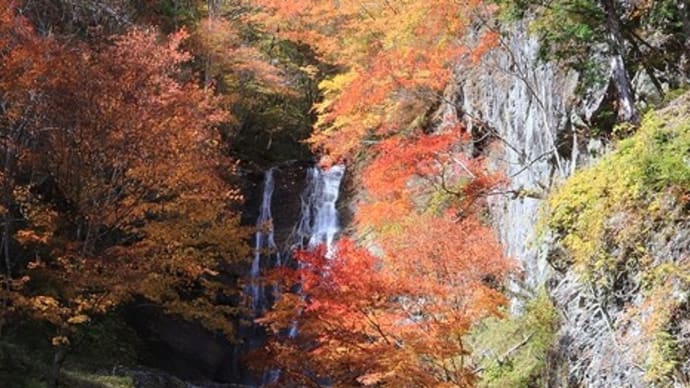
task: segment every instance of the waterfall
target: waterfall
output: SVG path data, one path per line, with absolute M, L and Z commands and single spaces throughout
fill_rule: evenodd
M 295 249 L 311 249 L 321 244 L 326 244 L 328 254 L 332 254 L 335 238 L 340 229 L 336 205 L 339 195 L 340 186 L 345 172 L 345 167 L 341 165 L 336 165 L 327 170 L 316 167 L 312 167 L 307 170 L 306 182 L 305 187 L 300 197 L 300 216 L 293 230 L 293 236 L 288 240 L 292 242 L 285 251 L 290 252 Z M 264 174 L 262 198 L 256 225 L 256 229 L 254 241 L 254 255 L 250 271 L 250 283 L 248 289 L 254 316 L 260 315 L 266 307 L 265 288 L 259 280 L 262 268 L 276 267 L 284 264 L 278 247 L 275 241 L 273 218 L 271 208 L 275 184 L 274 173 L 276 168 L 269 168 Z
M 335 237 L 340 230 L 336 203 L 339 197 L 340 186 L 346 169 L 343 165 L 336 165 L 327 170 L 312 166 L 307 172 L 306 186 L 301 197 L 301 206 L 300 217 L 294 231 L 292 249 L 311 249 L 321 244 L 325 244 L 329 253 L 332 253 Z
M 277 266 L 281 265 L 281 259 L 279 250 L 275 242 L 273 220 L 271 212 L 271 204 L 275 185 L 274 180 L 274 168 L 269 168 L 264 175 L 264 179 L 262 199 L 258 217 L 256 223 L 254 254 L 250 272 L 250 278 L 251 282 L 249 290 L 252 301 L 252 308 L 255 316 L 259 315 L 262 311 L 265 305 L 265 297 L 264 293 L 265 289 L 258 279 L 260 275 L 262 265 L 261 261 L 262 257 L 266 257 L 268 266 Z M 271 258 L 275 259 L 271 263 Z
M 293 231 L 293 241 L 289 250 L 300 249 L 312 249 L 321 244 L 325 244 L 327 251 L 326 255 L 330 257 L 333 253 L 335 238 L 340 229 L 336 203 L 339 197 L 340 187 L 345 171 L 344 165 L 336 165 L 327 170 L 316 167 L 308 168 L 305 188 L 300 198 L 301 206 L 299 219 Z M 295 338 L 298 333 L 298 327 L 296 319 L 288 329 L 288 337 Z
M 300 215 L 286 244 L 285 257 L 281 257 L 280 250 L 275 241 L 274 228 L 271 207 L 275 185 L 274 174 L 275 168 L 268 169 L 264 175 L 262 199 L 256 224 L 256 230 L 254 242 L 254 255 L 250 271 L 250 284 L 248 288 L 251 300 L 254 317 L 261 315 L 269 303 L 265 296 L 266 287 L 259 280 L 262 268 L 266 268 L 289 265 L 289 253 L 296 249 L 312 249 L 321 244 L 325 244 L 329 255 L 333 253 L 335 239 L 340 230 L 340 226 L 336 206 L 345 169 L 344 165 L 337 165 L 325 170 L 314 166 L 307 170 L 305 186 L 300 196 Z M 261 377 L 259 386 L 268 386 L 274 384 L 280 377 L 280 369 L 266 369 Z M 287 336 L 293 338 L 299 333 L 296 319 L 287 330 Z M 252 337 L 259 338 L 255 332 Z M 256 346 L 257 342 L 248 341 Z

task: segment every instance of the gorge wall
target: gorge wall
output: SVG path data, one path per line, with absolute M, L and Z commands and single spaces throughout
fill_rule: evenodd
M 490 215 L 507 255 L 520 263 L 521 271 L 509 285 L 511 296 L 511 313 L 518 317 L 524 313 L 524 306 L 536 298 L 544 286 L 558 314 L 559 324 L 541 376 L 535 377 L 537 386 L 647 386 L 654 377 L 656 365 L 647 355 L 661 345 L 653 340 L 636 344 L 634 338 L 644 338 L 641 327 L 649 320 L 640 315 L 631 317 L 632 306 L 644 310 L 643 305 L 649 306 L 650 296 L 639 283 L 645 272 L 632 264 L 628 271 L 612 269 L 612 276 L 629 280 L 615 281 L 607 287 L 595 286 L 573 263 L 559 241 L 564 236 L 537 225 L 544 224 L 546 200 L 571 176 L 582 168 L 596 163 L 608 149 L 606 140 L 595 137 L 589 129 L 601 109 L 607 108 L 608 84 L 582 89 L 579 73 L 540 59 L 538 39 L 527 32 L 529 21 L 511 23 L 502 29 L 498 46 L 477 64 L 458 67 L 456 81 L 446 89 L 445 105 L 441 109 L 444 119 L 459 119 L 473 132 L 475 153 L 486 155 L 493 168 L 504 171 L 509 181 L 502 194 L 490 197 Z M 688 243 L 687 213 L 669 205 L 668 212 L 673 208 L 681 221 L 649 223 L 648 227 L 659 231 L 641 241 L 657 264 L 687 259 Z M 676 354 L 681 360 L 667 367 L 664 384 L 679 386 L 686 384 L 681 377 L 669 377 L 671 368 L 686 369 L 687 343 L 686 313 L 680 307 L 673 312 L 677 320 L 673 325 L 680 326 L 665 332 L 673 338 Z M 677 281 L 673 287 L 675 304 L 685 306 L 688 294 Z M 623 263 L 629 261 L 619 246 L 612 244 L 606 248 Z M 620 215 L 605 222 L 621 229 L 626 220 Z M 687 112 L 677 107 L 673 115 L 688 119 Z M 513 351 L 528 343 L 529 339 L 517 344 Z M 486 146 L 484 139 L 492 139 L 494 146 Z M 681 100 L 678 106 L 689 103 Z

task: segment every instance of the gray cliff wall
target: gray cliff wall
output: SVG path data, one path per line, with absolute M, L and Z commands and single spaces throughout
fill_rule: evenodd
M 594 162 L 608 150 L 605 141 L 592 137 L 590 128 L 600 110 L 612 108 L 606 84 L 584 90 L 578 84 L 579 74 L 539 59 L 539 42 L 527 33 L 527 20 L 504 26 L 499 47 L 491 51 L 478 63 L 465 63 L 457 66 L 455 82 L 446 90 L 444 103 L 439 112 L 445 120 L 460 120 L 471 130 L 475 141 L 472 152 L 486 156 L 492 168 L 504 172 L 509 181 L 502 194 L 489 197 L 491 220 L 507 255 L 519 263 L 522 271 L 510 283 L 512 313 L 520 315 L 526 302 L 544 285 L 560 317 L 560 326 L 547 363 L 544 379 L 550 387 L 584 386 L 589 387 L 641 387 L 650 385 L 649 354 L 659 351 L 644 330 L 651 313 L 631 316 L 631 312 L 644 311 L 650 299 L 641 285 L 644 274 L 641 269 L 632 268 L 610 275 L 622 279 L 609 290 L 598 290 L 581 279 L 555 237 L 546 232 L 539 236 L 539 222 L 545 198 L 577 169 Z M 644 244 L 653 266 L 685 260 L 690 249 L 690 233 L 685 209 L 675 210 L 681 214 L 668 223 L 648 225 L 653 232 Z M 690 322 L 686 307 L 676 309 L 667 333 L 672 336 L 676 358 L 675 374 L 665 380 L 668 386 L 689 386 L 686 376 L 690 375 Z M 690 117 L 690 99 L 677 101 L 663 112 L 671 117 Z M 675 283 L 668 300 L 675 305 L 687 306 L 688 290 Z M 649 85 L 636 81 L 638 98 Z M 606 220 L 610 225 L 625 223 L 625 218 Z M 610 255 L 621 255 L 622 250 L 612 245 Z M 675 77 L 670 73 L 663 78 Z M 635 80 L 644 78 L 637 74 Z
M 525 24 L 519 23 L 507 30 L 498 48 L 491 52 L 478 64 L 468 64 L 458 69 L 459 79 L 452 89 L 452 96 L 462 118 L 476 139 L 487 138 L 493 140 L 493 145 L 483 150 L 493 167 L 504 172 L 510 182 L 505 189 L 506 194 L 490 196 L 490 209 L 494 224 L 507 255 L 519 261 L 524 272 L 522 278 L 515 281 L 515 291 L 529 294 L 547 279 L 549 270 L 546 260 L 547 249 L 536 241 L 536 224 L 543 198 L 554 183 L 570 173 L 573 168 L 572 160 L 577 158 L 578 148 L 573 152 L 573 132 L 570 118 L 573 113 L 578 75 L 572 72 L 567 72 L 552 64 L 544 64 L 538 60 L 539 45 L 536 39 L 527 34 Z
M 602 309 L 601 301 L 583 284 L 572 270 L 566 267 L 556 271 L 549 263 L 555 249 L 546 237 L 537 238 L 537 226 L 544 199 L 555 186 L 574 172 L 576 168 L 592 161 L 603 149 L 600 140 L 587 138 L 583 128 L 601 104 L 606 93 L 605 87 L 581 93 L 578 89 L 578 74 L 561 68 L 553 63 L 544 63 L 538 58 L 539 42 L 526 32 L 526 21 L 506 27 L 499 47 L 484 58 L 481 63 L 457 67 L 457 81 L 446 92 L 445 114 L 455 113 L 472 132 L 475 139 L 490 138 L 493 145 L 482 142 L 475 144 L 476 152 L 486 155 L 493 168 L 503 171 L 510 180 L 504 195 L 490 196 L 490 215 L 506 254 L 519 262 L 523 272 L 511 282 L 513 312 L 519 314 L 522 306 L 544 284 L 548 284 L 551 297 L 561 316 L 561 326 L 549 366 L 549 386 L 640 386 L 643 373 L 612 334 L 610 316 L 619 312 Z

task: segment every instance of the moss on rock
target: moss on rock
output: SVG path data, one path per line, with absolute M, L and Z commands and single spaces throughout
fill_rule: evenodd
M 578 172 L 548 199 L 548 213 L 544 225 L 556 234 L 556 240 L 566 251 L 573 269 L 585 281 L 609 299 L 606 303 L 617 303 L 623 305 L 629 321 L 634 321 L 642 328 L 638 358 L 645 371 L 645 377 L 652 383 L 663 384 L 674 372 L 680 362 L 680 351 L 674 334 L 673 321 L 679 319 L 675 314 L 686 307 L 690 285 L 690 257 L 680 249 L 673 248 L 672 237 L 683 235 L 688 225 L 688 210 L 690 206 L 690 94 L 685 94 L 663 109 L 646 115 L 640 128 L 630 137 L 619 142 L 616 150 L 593 165 Z M 633 302 L 633 295 L 640 295 L 641 299 Z

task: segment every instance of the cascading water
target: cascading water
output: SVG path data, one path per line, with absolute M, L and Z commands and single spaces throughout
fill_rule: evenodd
M 256 228 L 254 250 L 254 256 L 251 267 L 250 274 L 251 281 L 249 291 L 251 297 L 253 312 L 255 316 L 259 315 L 263 310 L 265 306 L 265 289 L 259 280 L 262 264 L 262 257 L 265 257 L 269 266 L 277 266 L 281 265 L 281 259 L 279 250 L 275 242 L 273 219 L 271 212 L 271 204 L 275 185 L 274 180 L 274 167 L 265 172 L 264 177 L 264 183 L 261 206 L 256 224 Z
M 327 170 L 312 166 L 307 172 L 306 186 L 301 197 L 301 208 L 299 220 L 294 229 L 294 241 L 289 250 L 300 249 L 312 249 L 321 244 L 326 244 L 327 256 L 333 255 L 335 237 L 340 229 L 336 203 L 339 197 L 340 187 L 345 170 L 344 165 L 336 165 Z M 295 320 L 288 330 L 288 337 L 293 338 L 297 336 L 298 332 L 297 322 Z
M 291 249 L 309 249 L 324 243 L 330 253 L 336 236 L 340 229 L 336 205 L 339 195 L 340 187 L 345 170 L 344 165 L 336 165 L 327 170 L 316 167 L 308 169 L 306 186 L 301 197 L 301 207 L 300 218 L 295 228 L 295 238 Z
M 325 170 L 314 166 L 307 170 L 305 187 L 300 197 L 300 215 L 285 250 L 285 258 L 281 257 L 280 250 L 275 241 L 273 218 L 271 211 L 272 199 L 275 187 L 274 168 L 265 171 L 261 205 L 257 219 L 253 259 L 250 271 L 250 284 L 248 288 L 255 318 L 260 315 L 267 309 L 268 302 L 265 296 L 265 287 L 259 280 L 261 269 L 289 264 L 289 253 L 297 249 L 312 249 L 321 244 L 325 244 L 329 255 L 333 253 L 335 239 L 340 230 L 338 215 L 336 204 L 339 197 L 340 186 L 345 173 L 345 166 L 337 165 Z M 262 377 L 261 386 L 272 385 L 279 378 L 280 370 L 270 369 L 265 371 Z M 288 337 L 295 337 L 298 332 L 296 320 L 288 330 Z M 258 337 L 248 342 L 256 344 L 262 340 Z
M 340 185 L 344 175 L 345 167 L 341 165 L 336 165 L 327 170 L 316 167 L 312 167 L 307 170 L 307 174 L 305 187 L 300 198 L 300 215 L 293 231 L 293 237 L 288 240 L 292 243 L 285 249 L 288 253 L 296 249 L 311 249 L 321 244 L 325 244 L 328 252 L 332 253 L 335 238 L 340 229 L 336 205 L 339 195 Z M 264 178 L 262 199 L 256 224 L 256 229 L 254 245 L 254 257 L 251 265 L 249 293 L 252 301 L 252 306 L 255 316 L 260 314 L 265 307 L 265 287 L 260 284 L 259 279 L 262 268 L 279 266 L 283 264 L 281 258 L 281 251 L 275 241 L 274 227 L 271 207 L 275 184 L 274 173 L 276 169 L 272 168 L 264 172 Z

